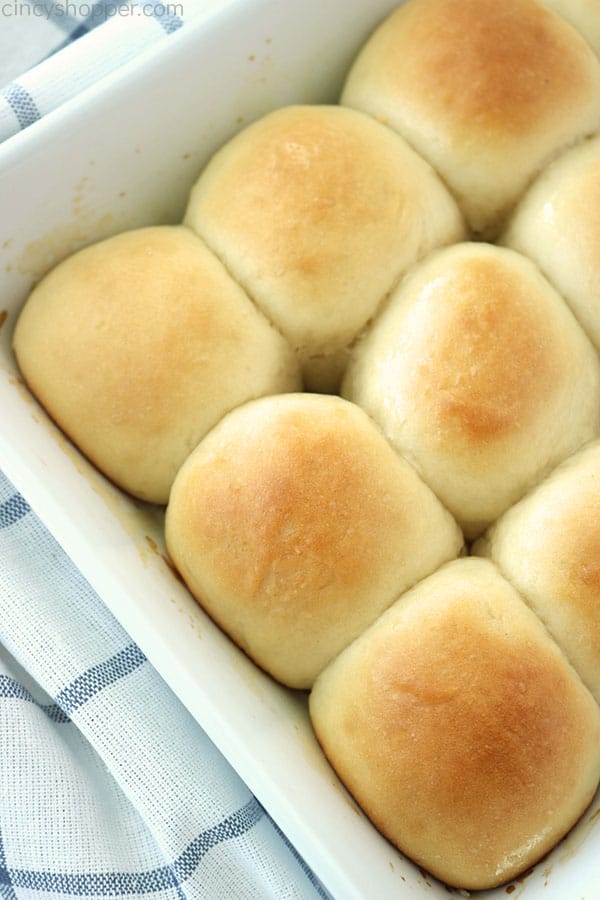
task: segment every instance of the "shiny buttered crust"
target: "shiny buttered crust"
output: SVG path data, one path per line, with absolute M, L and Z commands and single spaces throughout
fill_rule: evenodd
M 167 511 L 166 536 L 169 553 L 191 591 L 220 626 L 266 671 L 290 687 L 308 688 L 322 668 L 412 584 L 461 552 L 462 536 L 454 521 L 408 464 L 399 458 L 361 410 L 337 397 L 297 394 L 259 400 L 233 411 L 201 443 L 176 477 Z
M 291 348 L 265 319 L 195 234 L 181 226 L 165 226 L 124 233 L 82 250 L 58 265 L 33 291 L 20 316 L 14 336 L 14 350 L 28 386 L 68 436 L 100 470 L 126 491 L 144 500 L 165 504 L 177 470 L 205 433 L 231 408 L 261 395 L 298 389 L 301 380 Z
M 315 731 L 330 762 L 378 829 L 414 860 L 448 884 L 470 889 L 490 888 L 507 881 L 539 860 L 572 826 L 591 801 L 600 775 L 600 712 L 594 700 L 538 620 L 488 560 L 468 559 L 450 563 L 403 597 L 321 674 L 311 693 L 310 710 Z
M 545 624 L 596 698 L 600 703 L 600 444 L 594 444 L 572 457 L 547 480 L 500 519 L 474 548 L 475 552 L 490 556 Z
M 213 158 L 192 191 L 185 221 L 201 235 L 267 315 L 291 341 L 301 361 L 307 390 L 336 391 L 347 360 L 349 345 L 372 316 L 405 269 L 430 250 L 465 238 L 465 230 L 458 208 L 432 169 L 393 132 L 359 113 L 337 107 L 301 106 L 279 109 L 242 131 Z
M 472 227 L 490 239 L 496 232 L 503 219 L 531 179 L 557 152 L 600 127 L 600 63 L 590 47 L 572 26 L 534 0 L 410 0 L 391 15 L 366 44 L 351 69 L 340 101 L 345 105 L 369 113 L 396 130 L 437 169 L 456 196 Z
M 407 457 L 457 519 L 468 537 L 475 537 L 560 461 L 598 434 L 600 411 L 600 370 L 597 354 L 566 305 L 530 261 L 510 250 L 483 244 L 464 244 L 440 251 L 412 270 L 356 350 L 341 387 L 344 396 L 360 405 L 379 425 L 396 449 Z
M 597 348 L 600 349 L 600 138 L 596 137 L 566 153 L 543 173 L 523 198 L 510 221 L 502 242 L 532 258 L 566 300 Z
M 597 54 L 600 55 L 600 5 L 597 0 L 543 0 L 544 5 L 552 9 L 573 25 L 588 42 Z

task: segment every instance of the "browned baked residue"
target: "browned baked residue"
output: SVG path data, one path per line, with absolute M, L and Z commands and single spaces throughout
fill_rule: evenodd
M 79 219 L 54 228 L 49 232 L 30 242 L 25 246 L 15 261 L 15 265 L 18 272 L 29 276 L 34 284 L 58 262 L 82 247 L 90 241 L 92 234 L 98 240 L 103 236 L 107 235 L 114 226 L 114 217 L 110 212 L 98 218 L 88 221 Z
M 180 573 L 175 566 L 169 557 L 163 553 L 159 553 L 160 556 L 166 566 L 178 581 L 185 586 L 185 582 Z
M 525 880 L 533 874 L 535 870 L 535 867 L 532 867 L 514 879 L 519 884 L 523 884 Z
M 145 539 L 151 551 L 157 555 L 163 562 L 169 570 L 180 583 L 184 584 L 183 579 L 171 560 L 158 546 L 155 540 L 151 536 L 146 534 Z
M 515 884 L 511 884 L 506 888 L 506 892 L 507 894 L 511 894 L 516 890 L 516 886 Z
M 6 321 L 8 316 L 8 311 L 6 310 L 0 310 L 0 330 Z
M 600 819 L 600 808 L 599 808 L 590 816 L 588 824 L 590 825 Z

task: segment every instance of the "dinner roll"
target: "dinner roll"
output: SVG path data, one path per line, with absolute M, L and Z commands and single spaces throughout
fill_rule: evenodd
M 406 462 L 400 459 L 361 410 L 337 397 L 306 394 L 292 394 L 255 401 L 229 414 L 201 443 L 182 468 L 174 484 L 166 516 L 166 536 L 169 553 L 188 586 L 210 615 L 256 663 L 284 684 L 307 689 L 324 666 L 379 615 L 405 589 L 460 552 L 463 538 L 454 521 Z
M 365 45 L 349 73 L 340 102 L 368 113 L 395 129 L 437 169 L 456 196 L 472 228 L 488 238 L 495 236 L 503 219 L 531 179 L 561 149 L 600 127 L 600 64 L 593 51 L 571 25 L 533 0 L 409 0 L 390 16 Z
M 401 598 L 372 627 L 341 654 L 317 679 L 310 698 L 310 712 L 317 736 L 334 769 L 379 830 L 413 860 L 446 883 L 466 889 L 488 889 L 515 877 L 540 859 L 569 830 L 592 800 L 600 774 L 600 712 L 595 702 L 539 621 L 489 561 L 472 558 L 451 562 Z
M 552 467 L 599 432 L 600 374 L 597 354 L 565 304 L 531 262 L 513 251 L 480 243 L 459 245 L 440 251 L 415 268 L 393 296 L 365 339 L 357 347 L 343 383 L 343 395 L 361 406 L 376 421 L 399 452 L 405 455 L 461 524 L 468 538 L 475 537 Z
M 127 232 L 88 247 L 62 262 L 34 289 L 19 318 L 14 337 L 14 349 L 26 383 L 63 430 L 100 470 L 132 495 L 157 503 L 166 503 L 175 473 L 203 435 L 230 409 L 250 399 L 269 393 L 298 389 L 301 380 L 291 348 L 257 310 L 195 234 L 181 226 L 163 226 Z
M 600 53 L 600 5 L 597 0 L 542 0 L 544 4 L 552 9 L 573 25 L 584 37 L 592 47 L 598 56 Z
M 505 514 L 475 546 L 475 552 L 490 556 L 545 624 L 596 698 L 600 703 L 600 443 L 595 443 L 569 459 L 535 490 Z
M 431 249 L 463 239 L 465 234 L 458 208 L 432 169 L 397 136 L 366 116 L 338 107 L 298 106 L 278 110 L 243 130 L 212 159 L 192 191 L 185 221 L 204 238 L 263 311 L 292 343 L 301 361 L 307 390 L 336 391 L 347 361 L 349 346 L 406 268 Z
M 503 238 L 503 242 L 527 255 L 536 262 L 546 276 L 562 294 L 597 348 L 600 348 L 600 138 L 596 137 L 565 154 L 544 172 L 527 193 L 518 207 Z

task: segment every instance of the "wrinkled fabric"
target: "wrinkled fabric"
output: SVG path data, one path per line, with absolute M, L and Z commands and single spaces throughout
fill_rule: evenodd
M 213 898 L 254 900 L 328 897 L 324 889 L 262 807 L 115 619 L 11 483 L 0 472 L 0 896 L 5 900 L 34 900 L 117 897 L 162 900 Z

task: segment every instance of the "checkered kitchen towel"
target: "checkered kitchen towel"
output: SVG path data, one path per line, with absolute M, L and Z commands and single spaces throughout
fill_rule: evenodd
M 242 782 L 133 643 L 14 488 L 0 472 L 0 897 L 4 900 L 38 900 L 117 897 L 132 900 L 171 900 L 189 898 L 248 900 L 328 897 L 324 890 Z
M 190 20 L 208 16 L 235 0 L 0 0 L 0 142 L 25 128 L 81 91 L 170 35 Z

